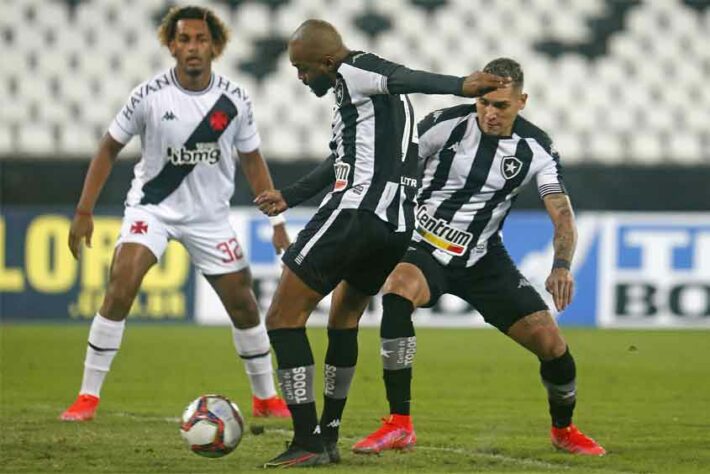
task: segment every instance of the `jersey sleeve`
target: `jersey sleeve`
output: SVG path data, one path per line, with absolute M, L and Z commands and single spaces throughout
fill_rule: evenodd
M 112 138 L 124 145 L 128 143 L 134 135 L 140 134 L 145 126 L 145 116 L 146 100 L 141 98 L 137 93 L 144 85 L 140 85 L 132 91 L 127 101 L 109 126 L 108 131 Z
M 260 147 L 261 142 L 260 137 L 254 116 L 253 105 L 250 98 L 244 90 L 243 100 L 240 104 L 239 111 L 240 116 L 238 120 L 238 129 L 235 134 L 234 145 L 239 152 L 250 152 L 255 150 Z
M 334 165 L 335 161 L 335 155 L 331 154 L 328 158 L 322 162 L 307 175 L 303 177 L 296 182 L 286 187 L 281 190 L 282 196 L 289 207 L 293 207 L 314 196 L 324 188 L 335 181 Z
M 536 175 L 537 186 L 540 197 L 543 198 L 548 194 L 561 193 L 567 193 L 566 189 L 563 182 L 559 155 L 550 139 L 546 135 L 540 139 L 535 141 L 537 145 L 534 152 L 538 153 L 543 161 L 543 165 Z
M 475 113 L 475 106 L 469 104 L 465 104 L 444 109 L 437 110 L 429 114 L 418 123 L 419 147 L 419 159 L 423 160 L 438 153 L 450 140 L 459 141 L 465 132 L 467 119 L 471 114 Z
M 419 122 L 417 127 L 419 139 L 419 145 L 418 150 L 420 161 L 439 152 L 443 146 L 445 139 L 441 126 L 436 127 L 436 115 L 437 111 L 429 114 Z
M 358 53 L 342 64 L 338 71 L 347 85 L 349 94 L 353 97 L 360 96 L 371 96 L 389 93 L 387 87 L 388 76 L 394 69 L 397 65 L 384 60 L 374 55 L 367 53 Z
M 351 93 L 359 93 L 366 96 L 381 94 L 401 94 L 416 93 L 461 95 L 464 77 L 451 76 L 410 69 L 404 66 L 379 57 L 375 54 L 363 52 L 357 52 L 346 59 L 342 73 L 345 78 Z

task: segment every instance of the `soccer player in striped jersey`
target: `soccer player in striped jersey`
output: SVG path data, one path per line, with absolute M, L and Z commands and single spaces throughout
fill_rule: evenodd
M 212 11 L 199 7 L 174 7 L 166 15 L 159 30 L 159 38 L 176 59 L 175 67 L 138 86 L 108 129 L 89 168 L 69 236 L 69 247 L 77 259 L 82 239 L 90 246 L 93 226 L 92 210 L 119 152 L 135 134 L 141 137 L 142 152 L 127 199 L 123 222 L 111 265 L 109 282 L 103 303 L 90 328 L 82 383 L 78 398 L 59 418 L 68 421 L 92 420 L 98 406 L 101 388 L 122 340 L 126 319 L 145 274 L 161 257 L 170 239 L 178 240 L 186 247 L 194 264 L 205 276 L 220 298 L 231 320 L 233 340 L 238 356 L 242 359 L 251 384 L 253 415 L 289 417 L 288 409 L 275 390 L 268 336 L 259 316 L 248 265 L 229 220 L 229 201 L 234 189 L 235 164 L 232 150 L 237 149 L 244 173 L 255 194 L 273 188 L 268 168 L 259 150 L 260 138 L 253 118 L 251 101 L 244 90 L 225 77 L 212 72 L 211 62 L 221 54 L 228 40 L 228 30 Z M 290 244 L 282 221 L 274 226 L 273 244 L 278 252 Z
M 409 248 L 384 285 L 381 349 L 384 378 L 391 413 L 380 428 L 354 445 L 353 452 L 363 454 L 378 453 L 384 450 L 404 450 L 414 446 L 416 438 L 410 413 L 412 367 L 416 350 L 416 338 L 411 315 L 415 308 L 433 306 L 442 294 L 454 294 L 478 309 L 484 320 L 539 357 L 542 382 L 548 393 L 552 443 L 559 449 L 578 454 L 603 455 L 606 450 L 579 431 L 571 421 L 576 398 L 576 371 L 574 359 L 552 315 L 540 296 L 516 267 L 503 246 L 501 232 L 504 221 L 522 187 L 535 177 L 540 196 L 554 225 L 554 259 L 546 285 L 559 312 L 572 301 L 574 281 L 570 269 L 576 242 L 574 214 L 561 177 L 559 158 L 547 134 L 518 114 L 526 105 L 527 95 L 523 91 L 523 72 L 519 64 L 511 59 L 499 58 L 489 63 L 483 71 L 512 78 L 512 84 L 479 97 L 475 104 L 457 106 L 432 113 L 419 123 L 419 157 L 424 161 L 422 187 L 418 194 L 417 225 Z
M 287 450 L 267 463 L 265 467 L 308 466 L 338 461 L 337 440 L 342 414 L 357 358 L 357 328 L 362 312 L 406 250 L 414 224 L 414 199 L 417 187 L 417 143 L 415 122 L 407 93 L 451 94 L 474 97 L 506 84 L 507 79 L 478 71 L 466 77 L 446 76 L 408 69 L 366 52 L 348 50 L 334 27 L 324 21 L 308 20 L 297 29 L 289 43 L 289 55 L 301 81 L 320 97 L 333 88 L 335 101 L 330 158 L 302 181 L 283 190 L 263 193 L 255 201 L 270 216 L 298 204 L 331 183 L 333 189 L 324 199 L 318 211 L 284 255 L 285 268 L 267 316 L 269 336 L 278 360 L 278 378 L 294 423 L 294 439 Z M 325 362 L 324 408 L 319 422 L 316 411 L 313 386 L 314 362 L 305 329 L 307 319 L 320 300 L 333 290 L 333 295 L 328 327 L 328 347 Z

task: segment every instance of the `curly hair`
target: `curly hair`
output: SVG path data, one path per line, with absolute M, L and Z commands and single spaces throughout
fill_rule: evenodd
M 221 55 L 230 37 L 229 29 L 226 26 L 216 15 L 213 11 L 207 8 L 196 6 L 175 6 L 170 9 L 162 20 L 158 30 L 158 37 L 162 45 L 168 47 L 171 41 L 175 39 L 178 21 L 185 19 L 196 19 L 205 21 L 209 29 L 211 35 L 215 53 L 214 56 L 215 59 Z

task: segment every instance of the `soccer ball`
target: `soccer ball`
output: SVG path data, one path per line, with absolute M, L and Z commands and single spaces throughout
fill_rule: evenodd
M 203 395 L 191 402 L 183 412 L 180 430 L 181 435 L 193 452 L 202 456 L 214 458 L 226 455 L 233 451 L 241 440 L 244 430 L 244 421 L 237 405 L 222 395 Z

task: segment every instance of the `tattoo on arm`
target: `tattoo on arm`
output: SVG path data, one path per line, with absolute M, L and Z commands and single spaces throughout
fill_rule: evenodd
M 565 194 L 553 194 L 545 197 L 545 201 L 546 207 L 554 225 L 554 237 L 553 241 L 554 253 L 554 261 L 553 268 L 563 267 L 568 269 L 571 264 L 576 245 L 576 228 L 573 211 L 569 200 Z

